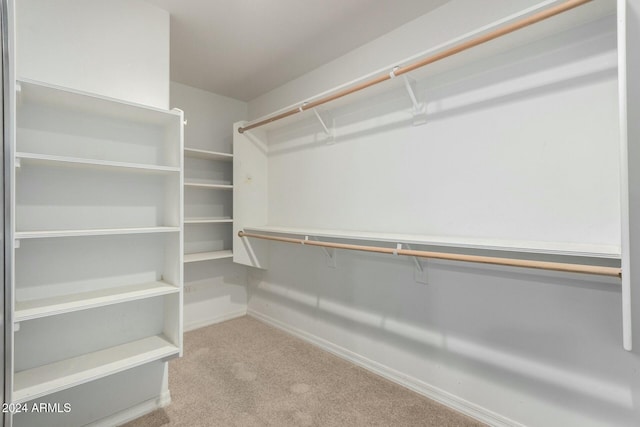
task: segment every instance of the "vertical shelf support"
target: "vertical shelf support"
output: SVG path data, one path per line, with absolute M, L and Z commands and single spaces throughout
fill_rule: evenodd
M 640 64 L 635 49 L 629 49 L 627 38 L 638 32 L 638 28 L 634 28 L 634 20 L 627 19 L 627 0 L 617 0 L 618 92 L 620 131 L 620 179 L 621 213 L 621 253 L 622 321 L 623 348 L 630 352 L 633 348 L 632 289 L 632 275 L 636 273 L 632 268 L 632 251 L 631 241 L 633 237 L 637 238 L 637 233 L 634 234 L 630 223 L 635 212 L 633 203 L 630 199 L 635 193 L 629 190 L 635 176 L 634 170 L 629 167 L 630 159 L 634 158 L 633 154 L 638 154 L 634 144 L 629 144 L 629 133 L 632 132 L 632 138 L 638 135 L 636 126 L 630 125 L 628 117 L 635 117 L 638 109 L 638 104 L 635 100 L 634 91 L 633 80 L 628 80 L 628 73 L 638 70 Z

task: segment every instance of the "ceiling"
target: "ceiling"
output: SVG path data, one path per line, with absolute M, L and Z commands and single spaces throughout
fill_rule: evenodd
M 338 57 L 444 4 L 447 0 L 189 0 L 145 0 L 171 13 L 171 80 L 240 100 L 249 101 Z

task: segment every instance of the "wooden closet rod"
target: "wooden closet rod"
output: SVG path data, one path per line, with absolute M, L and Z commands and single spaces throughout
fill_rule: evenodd
M 266 119 L 238 128 L 239 133 L 276 121 L 313 108 L 393 78 L 438 61 L 523 28 L 587 3 L 592 0 L 568 0 L 563 3 L 492 31 L 486 34 L 459 44 L 409 65 L 397 68 L 388 73 L 382 75 L 314 101 L 303 103 L 300 107 L 294 108 Z
M 282 237 L 239 231 L 237 236 L 289 243 L 330 248 L 409 256 L 416 257 L 498 265 L 507 266 L 549 270 L 576 273 L 580 273 L 621 278 L 621 268 L 578 264 L 563 263 L 517 259 L 471 255 L 403 249 L 328 242 Z

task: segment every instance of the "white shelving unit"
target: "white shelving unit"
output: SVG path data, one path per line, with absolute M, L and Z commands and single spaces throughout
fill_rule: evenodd
M 9 340 L 11 348 L 8 402 L 25 402 L 150 362 L 178 356 L 182 348 L 183 231 L 183 182 L 182 111 L 170 111 L 129 103 L 29 80 L 19 80 L 17 84 L 16 137 L 13 149 L 13 237 L 11 293 L 13 297 L 10 314 L 13 330 Z
M 232 215 L 232 191 L 233 158 L 232 154 L 193 148 L 185 148 L 185 221 L 185 248 L 184 263 L 190 263 L 232 258 L 231 243 L 231 236 L 233 220 Z

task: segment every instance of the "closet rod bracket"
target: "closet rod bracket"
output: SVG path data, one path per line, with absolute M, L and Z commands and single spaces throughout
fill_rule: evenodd
M 412 103 L 412 109 L 413 125 L 416 126 L 424 124 L 427 122 L 426 102 L 419 102 L 414 89 L 415 81 L 409 79 L 406 75 L 402 75 L 403 80 L 405 88 L 407 92 Z
M 413 256 L 411 257 L 414 264 L 414 279 L 417 283 L 428 284 L 427 275 L 426 261 L 421 261 L 419 257 Z M 408 249 L 412 249 L 408 243 L 407 246 Z
M 319 113 L 316 108 L 312 108 L 312 110 L 317 119 L 320 123 L 327 137 L 327 143 L 329 144 L 334 142 L 334 135 L 333 128 L 329 128 L 326 124 L 322 117 Z
M 325 255 L 326 263 L 327 261 L 327 266 L 331 268 L 337 268 L 336 257 L 337 253 L 335 248 L 331 248 L 321 247 Z M 318 241 L 318 239 L 314 237 L 311 237 L 311 240 Z

